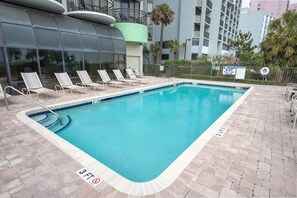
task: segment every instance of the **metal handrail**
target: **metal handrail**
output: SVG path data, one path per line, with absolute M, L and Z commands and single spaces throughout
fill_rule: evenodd
M 8 101 L 7 97 L 6 90 L 9 88 L 13 90 L 30 100 L 36 104 L 42 107 L 43 108 L 56 116 L 57 116 L 58 119 L 52 124 L 54 124 L 59 121 L 62 126 L 62 122 L 60 116 L 56 113 L 43 105 L 37 101 L 33 99 L 30 97 L 29 97 L 15 88 L 11 86 L 6 86 L 4 89 L 4 96 L 6 108 L 9 112 L 10 111 L 9 104 L 8 106 Z

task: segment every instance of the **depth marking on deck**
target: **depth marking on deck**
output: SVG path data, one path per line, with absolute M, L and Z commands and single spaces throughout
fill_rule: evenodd
M 226 128 L 221 128 L 216 132 L 215 136 L 220 137 L 222 137 L 227 130 Z
M 93 187 L 94 187 L 101 183 L 102 181 L 99 177 L 95 176 L 92 172 L 85 168 L 83 168 L 79 170 L 75 173 L 77 174 L 90 185 Z

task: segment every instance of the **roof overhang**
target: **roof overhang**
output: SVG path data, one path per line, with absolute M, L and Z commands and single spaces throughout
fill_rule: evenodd
M 19 4 L 25 6 L 30 7 L 47 11 L 51 12 L 58 13 L 60 14 L 65 12 L 65 9 L 63 5 L 55 0 L 5 0 L 3 1 L 9 2 L 15 4 Z
M 87 20 L 94 22 L 103 24 L 110 25 L 116 22 L 115 18 L 109 15 L 97 12 L 91 11 L 73 11 L 65 13 L 69 16 L 82 19 Z

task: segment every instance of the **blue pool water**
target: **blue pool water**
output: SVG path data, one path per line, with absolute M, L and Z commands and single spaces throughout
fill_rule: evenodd
M 88 105 L 57 111 L 59 115 L 63 117 L 70 115 L 72 122 L 68 127 L 56 134 L 90 155 L 124 177 L 135 182 L 143 182 L 151 180 L 158 176 L 184 151 L 241 96 L 247 90 L 243 89 L 226 88 L 210 86 L 186 85 L 180 85 L 177 87 L 169 87 L 151 91 L 140 94 L 135 94 Z

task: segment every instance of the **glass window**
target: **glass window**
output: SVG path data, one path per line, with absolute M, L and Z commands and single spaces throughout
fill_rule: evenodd
M 81 48 L 80 38 L 79 34 L 76 34 L 63 32 L 61 34 L 62 38 L 63 46 L 64 49 L 73 51 L 74 50 L 79 50 L 80 52 Z
M 115 54 L 114 68 L 116 69 L 120 69 L 124 75 L 125 72 L 126 71 L 124 71 L 126 67 L 125 55 L 121 54 Z
M 98 37 L 98 39 L 100 51 L 105 52 L 111 52 L 112 54 L 113 50 L 113 44 L 112 39 L 106 38 Z
M 52 28 L 57 29 L 57 25 L 54 19 L 51 15 L 44 13 L 45 12 L 30 11 L 29 14 L 31 18 L 33 26 L 35 27 L 39 27 Z
M 55 16 L 55 18 L 60 29 L 66 31 L 74 32 L 77 33 L 79 32 L 77 27 L 73 20 L 72 19 L 60 16 Z
M 93 81 L 97 81 L 98 79 L 98 74 L 97 70 L 100 69 L 99 54 L 100 53 L 89 52 L 85 52 L 84 55 L 84 60 L 85 70 L 88 71 L 88 72 L 91 77 Z
M 68 52 L 64 52 L 64 58 L 65 72 L 67 72 L 70 77 L 75 77 L 76 81 L 72 83 L 78 82 L 77 78 L 77 74 L 76 71 L 79 70 L 83 70 L 82 57 L 82 56 L 81 52 L 80 52 L 66 51 Z
M 24 87 L 23 80 L 20 73 L 23 72 L 38 72 L 37 56 L 36 51 L 35 49 L 14 48 L 7 48 L 8 59 L 12 78 L 12 86 L 19 88 L 19 89 Z
M 113 38 L 117 39 L 121 39 L 122 40 L 123 39 L 123 35 L 122 34 L 118 29 L 114 28 L 110 28 L 112 27 L 108 28 L 111 33 L 112 37 Z
M 54 88 L 55 84 L 59 84 L 58 83 L 54 74 L 56 72 L 63 72 L 63 68 L 62 53 L 61 51 L 45 50 L 39 50 L 39 57 L 41 72 L 41 80 L 47 85 L 46 87 L 50 88 Z
M 169 60 L 169 54 L 162 54 L 162 55 L 161 59 L 164 60 Z
M 107 37 L 111 37 L 111 34 L 108 30 L 106 26 L 97 24 L 93 24 L 94 27 L 97 35 Z
M 35 43 L 33 33 L 33 29 L 30 27 L 23 26 L 17 25 L 7 24 L 3 23 L 3 29 L 6 42 L 7 46 L 10 47 L 24 47 L 33 48 L 35 47 Z
M 87 34 L 96 35 L 96 32 L 94 28 L 91 23 L 89 23 L 85 21 L 76 20 L 76 23 L 81 33 Z
M 113 72 L 112 70 L 114 69 L 114 58 L 112 53 L 101 53 L 100 56 L 100 69 L 105 69 L 108 73 L 110 77 L 114 79 Z
M 113 40 L 114 45 L 114 49 L 115 53 L 126 53 L 126 46 L 125 41 L 119 40 Z
M 18 23 L 18 24 L 31 25 L 30 19 L 28 15 L 25 11 L 24 9 L 21 9 L 13 7 L 8 6 L 0 5 L 0 11 L 1 9 L 0 15 L 1 21 L 5 22 Z
M 83 35 L 82 35 L 81 39 L 82 37 L 83 47 L 84 51 L 93 51 L 97 52 L 99 51 L 97 37 L 93 36 L 89 36 Z
M 4 90 L 4 88 L 7 84 L 8 85 L 7 73 L 5 64 L 5 60 L 3 52 L 3 48 L 0 48 L 0 83 L 2 86 Z
M 35 28 L 35 33 L 38 47 L 42 49 L 61 49 L 59 34 L 59 32 L 54 30 L 45 29 Z

